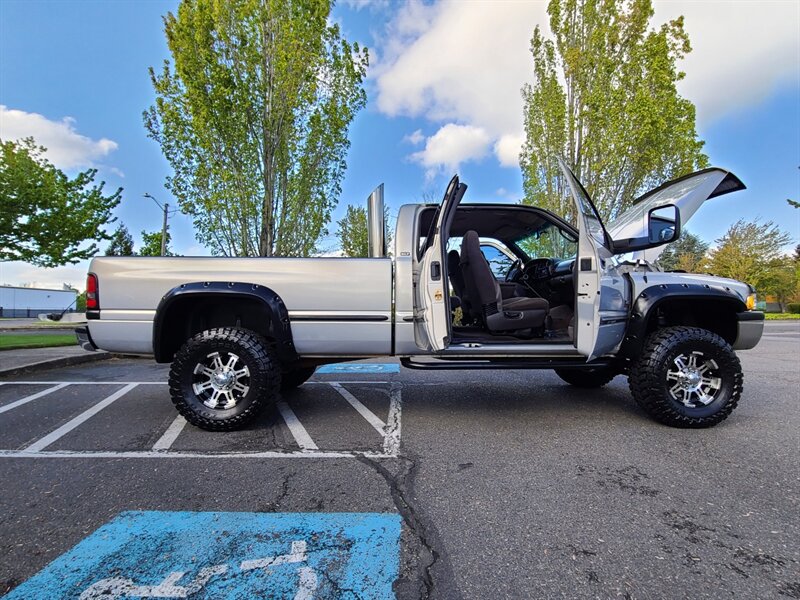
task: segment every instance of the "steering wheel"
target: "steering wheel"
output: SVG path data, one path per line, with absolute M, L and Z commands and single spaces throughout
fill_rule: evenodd
M 538 258 L 532 260 L 525 264 L 523 271 L 523 279 L 529 281 L 541 281 L 549 279 L 552 275 L 553 265 L 553 259 L 549 258 Z
M 522 275 L 522 263 L 520 259 L 515 259 L 514 261 L 506 273 L 505 278 L 505 282 L 516 282 L 518 278 Z

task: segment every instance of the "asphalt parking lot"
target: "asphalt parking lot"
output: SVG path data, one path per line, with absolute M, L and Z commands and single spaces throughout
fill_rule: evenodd
M 24 598 L 22 583 L 77 545 L 85 547 L 99 527 L 107 543 L 126 532 L 141 531 L 133 576 L 113 562 L 102 579 L 77 598 L 222 597 L 211 590 L 215 582 L 230 582 L 228 597 L 245 597 L 250 572 L 285 569 L 292 583 L 272 597 L 383 597 L 392 592 L 401 598 L 729 598 L 800 598 L 800 368 L 800 323 L 770 322 L 758 348 L 740 353 L 746 376 L 742 403 L 728 420 L 709 430 L 676 430 L 652 422 L 634 403 L 621 376 L 603 390 L 578 390 L 545 371 L 352 372 L 318 374 L 247 430 L 230 433 L 201 432 L 177 417 L 165 387 L 167 368 L 146 360 L 118 359 L 4 380 L 0 388 L 0 592 Z M 253 538 L 269 528 L 287 528 L 267 559 L 256 545 L 204 564 L 199 546 L 190 559 L 197 573 L 178 562 L 179 547 L 165 551 L 157 535 L 161 517 L 201 532 L 229 527 Z M 325 538 L 328 550 L 347 541 L 347 531 L 371 532 L 346 546 L 361 578 L 372 583 L 356 590 L 350 571 L 327 570 L 312 562 L 320 530 L 339 532 Z M 156 557 L 172 553 L 175 571 L 148 571 Z M 76 555 L 69 555 L 73 570 L 83 568 Z

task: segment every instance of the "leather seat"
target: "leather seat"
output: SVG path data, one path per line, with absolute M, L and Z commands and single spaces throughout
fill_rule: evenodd
M 539 298 L 520 297 L 504 298 L 500 286 L 480 248 L 479 236 L 473 229 L 464 234 L 461 247 L 460 264 L 465 286 L 466 295 L 469 299 L 473 313 L 477 313 L 479 318 L 490 332 L 516 332 L 521 330 L 542 328 L 550 306 L 546 300 Z

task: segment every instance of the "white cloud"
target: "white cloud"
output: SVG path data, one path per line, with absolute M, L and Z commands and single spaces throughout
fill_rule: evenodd
M 495 192 L 495 196 L 506 199 L 512 200 L 516 200 L 524 195 L 521 191 L 512 191 L 507 189 L 503 187 L 499 187 Z
M 544 3 L 505 3 L 500 10 L 495 2 L 452 3 L 444 2 L 428 8 L 412 1 L 399 10 L 387 30 L 387 41 L 381 49 L 376 81 L 378 109 L 389 115 L 424 116 L 434 121 L 461 120 L 486 128 L 494 133 L 515 133 L 522 129 L 520 86 L 529 78 L 530 65 L 529 42 L 533 27 L 544 15 Z
M 473 160 L 479 160 L 487 155 L 491 139 L 487 132 L 480 128 L 468 125 L 460 125 L 449 123 L 442 127 L 432 136 L 427 138 L 424 149 L 414 153 L 410 156 L 411 160 L 418 163 L 427 169 L 427 174 L 429 178 L 444 169 L 455 171 L 462 162 Z
M 505 134 L 498 139 L 494 146 L 494 151 L 497 158 L 501 165 L 507 167 L 515 167 L 519 165 L 519 158 L 524 140 L 524 136 L 520 134 Z
M 420 128 L 409 134 L 403 137 L 403 141 L 411 144 L 415 146 L 419 144 L 426 139 Z
M 724 115 L 758 103 L 782 85 L 798 81 L 800 73 L 800 3 L 791 1 L 762 0 L 758 2 L 702 1 L 656 1 L 653 23 L 662 24 L 683 14 L 693 50 L 680 65 L 687 77 L 678 85 L 680 93 L 696 104 L 699 124 L 705 125 Z
M 415 0 L 401 6 L 382 32 L 375 35 L 377 46 L 370 77 L 374 80 L 377 109 L 388 116 L 422 117 L 436 124 L 459 122 L 485 131 L 501 166 L 516 166 L 523 136 L 521 87 L 533 79 L 529 43 L 534 28 L 538 23 L 549 36 L 545 2 L 457 2 L 450 0 L 428 5 Z M 800 72 L 800 3 L 787 1 L 737 2 L 729 1 L 656 1 L 653 28 L 683 13 L 694 50 L 680 67 L 688 73 L 679 86 L 681 93 L 698 105 L 698 123 L 701 128 L 728 113 L 758 102 L 786 82 L 796 81 Z
M 60 121 L 51 121 L 42 115 L 8 108 L 4 105 L 0 105 L 0 138 L 4 140 L 17 140 L 27 137 L 33 137 L 37 144 L 47 148 L 46 156 L 56 166 L 64 170 L 98 166 L 96 162 L 117 149 L 118 144 L 110 139 L 104 138 L 94 140 L 77 132 L 75 128 L 75 119 L 66 116 Z M 113 169 L 117 174 L 121 175 L 120 171 Z

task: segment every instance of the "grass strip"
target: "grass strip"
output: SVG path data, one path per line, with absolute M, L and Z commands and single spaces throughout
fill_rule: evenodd
M 0 350 L 6 350 L 32 348 L 40 348 L 66 346 L 70 346 L 78 344 L 75 334 L 52 335 L 54 334 L 29 334 L 31 335 L 8 334 L 4 333 L 0 335 Z

